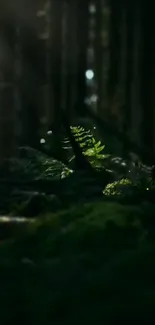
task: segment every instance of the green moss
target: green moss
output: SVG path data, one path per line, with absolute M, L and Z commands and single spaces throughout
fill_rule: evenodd
M 154 255 L 155 249 L 155 242 L 149 242 L 147 233 L 141 221 L 144 214 L 148 216 L 149 210 L 142 206 L 123 206 L 117 203 L 100 202 L 74 206 L 69 209 L 57 214 L 42 215 L 39 219 L 22 229 L 11 239 L 0 244 L 0 274 L 1 324 L 6 324 L 10 322 L 19 320 L 19 316 L 30 324 L 38 323 L 49 324 L 83 324 L 94 324 L 97 320 L 98 324 L 103 322 L 107 325 L 130 321 L 134 323 L 135 318 L 138 322 L 147 321 L 151 318 L 155 320 L 154 306 L 155 290 L 155 281 L 154 277 L 155 269 Z

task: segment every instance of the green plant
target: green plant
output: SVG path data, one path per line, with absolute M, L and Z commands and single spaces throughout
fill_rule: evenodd
M 133 193 L 133 189 L 134 185 L 130 179 L 122 179 L 118 181 L 116 181 L 107 185 L 102 193 L 108 196 L 124 196 L 131 195 Z
M 105 202 L 100 201 L 96 203 L 78 204 L 60 212 L 49 214 L 44 214 L 27 228 L 25 229 L 24 233 L 20 234 L 15 240 L 14 247 L 11 243 L 10 249 L 15 251 L 12 253 L 14 257 L 21 254 L 33 259 L 38 258 L 59 256 L 71 254 L 94 253 L 99 253 L 104 257 L 109 244 L 109 249 L 112 248 L 109 252 L 110 256 L 115 251 L 116 245 L 118 250 L 124 250 L 123 243 L 125 245 L 127 238 L 130 242 L 130 230 L 133 236 L 136 228 L 137 232 L 136 238 L 132 237 L 133 241 L 138 239 L 142 231 L 140 223 L 141 209 L 137 207 L 123 206 L 121 204 Z M 127 226 L 129 230 L 129 237 L 125 238 L 123 235 L 123 229 L 126 231 Z M 115 247 L 111 246 L 114 241 L 115 243 Z M 120 236 L 121 241 L 117 242 Z M 0 252 L 2 252 L 2 246 Z
M 21 158 L 17 159 L 11 159 L 10 162 L 10 174 L 15 177 L 25 179 L 31 179 L 29 180 L 37 179 L 35 180 L 44 179 L 59 179 L 67 177 L 71 172 L 72 174 L 72 170 L 68 168 L 65 164 L 60 161 L 53 158 L 49 158 L 46 154 L 44 154 L 37 150 L 27 147 L 23 147 L 18 150 L 21 154 Z
M 12 204 L 10 205 L 11 215 L 17 215 L 27 217 L 36 217 L 42 213 L 54 212 L 61 209 L 61 203 L 58 198 L 54 195 L 48 195 L 31 192 L 28 197 L 24 196 L 19 199 L 21 200 L 11 202 Z
M 141 213 L 153 215 L 151 206 L 149 211 L 147 206 L 144 212 L 142 206 L 123 206 L 117 203 L 98 202 L 89 204 L 78 205 L 56 214 L 42 215 L 40 219 L 18 230 L 11 239 L 1 243 L 0 250 L 0 281 L 1 288 L 0 292 L 1 306 L 1 324 L 7 324 L 24 318 L 29 324 L 40 323 L 57 325 L 62 323 L 67 324 L 94 324 L 97 320 L 98 324 L 104 323 L 106 325 L 113 324 L 134 323 L 135 319 L 139 323 L 151 324 L 155 319 L 154 305 L 155 293 L 155 262 L 154 258 L 155 250 L 155 241 L 153 236 L 153 243 L 148 243 L 146 228 L 141 225 Z
M 83 153 L 88 159 L 91 163 L 94 168 L 102 167 L 103 163 L 103 159 L 107 159 L 110 155 L 103 154 L 103 151 L 105 147 L 101 142 L 96 140 L 90 130 L 87 130 L 80 126 L 73 126 L 72 125 L 71 130 L 76 140 L 79 144 L 83 152 Z M 75 162 L 74 161 L 75 156 L 72 153 L 72 149 L 69 142 L 68 138 L 65 138 L 63 148 L 67 150 L 68 150 L 69 154 L 68 154 L 70 163 L 71 162 Z

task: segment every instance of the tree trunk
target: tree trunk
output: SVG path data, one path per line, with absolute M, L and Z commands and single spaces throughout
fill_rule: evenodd
M 133 68 L 133 50 L 134 30 L 133 25 L 134 27 L 134 20 L 133 22 L 134 17 L 134 13 L 133 9 L 132 2 L 127 2 L 126 7 L 125 5 L 126 17 L 126 22 L 127 26 L 126 33 L 127 42 L 126 53 L 126 72 L 125 93 L 125 98 L 124 113 L 123 130 L 125 138 L 129 137 L 130 128 L 131 124 L 131 92 L 132 88 Z M 126 144 L 125 145 L 123 151 L 124 156 L 128 158 L 128 150 Z
M 22 71 L 21 90 L 22 106 L 22 136 L 21 141 L 22 145 L 28 145 L 36 148 L 39 144 L 40 135 L 39 137 L 40 125 L 40 118 L 39 114 L 40 108 L 40 96 L 39 98 L 40 90 L 40 83 L 42 79 L 44 74 L 44 70 L 40 60 L 40 46 L 37 35 L 36 31 L 34 31 L 27 29 L 21 30 L 22 40 L 22 56 L 23 60 Z
M 113 0 L 110 0 L 110 60 L 109 64 L 110 68 L 109 72 L 108 91 L 108 96 L 110 100 L 114 97 L 115 91 L 118 84 L 119 78 L 119 60 L 120 56 L 121 40 L 120 28 L 121 18 L 121 9 L 122 3 L 121 5 L 121 0 L 117 1 Z
M 51 41 L 52 45 L 51 58 L 51 79 L 53 98 L 53 114 L 54 126 L 53 130 L 58 136 L 60 129 L 61 107 L 61 85 L 62 57 L 62 1 L 52 0 L 51 3 L 51 25 L 52 23 L 51 32 Z
M 14 50 L 15 30 L 13 24 L 8 24 L 2 21 L 1 21 L 0 44 L 1 48 L 0 61 L 0 168 L 4 164 L 6 160 L 14 156 L 15 154 L 15 127 L 16 117 L 14 101 L 14 83 L 13 85 L 14 79 Z
M 149 147 L 152 152 L 154 148 L 154 130 L 153 132 L 154 126 L 154 86 L 153 82 L 154 78 L 154 36 L 155 29 L 154 22 L 154 10 L 152 5 L 148 6 L 148 1 L 144 0 L 141 7 L 142 13 L 142 42 L 143 40 L 142 49 L 141 74 L 141 102 L 143 118 L 142 123 L 142 141 L 145 147 Z
M 76 110 L 78 114 L 82 116 L 85 115 L 85 109 L 86 89 L 86 81 L 85 74 L 87 67 L 87 57 L 88 37 L 88 12 L 89 0 L 79 0 L 78 3 L 77 15 L 78 19 L 77 43 L 79 48 L 78 55 L 78 70 L 77 91 L 77 99 Z
M 130 136 L 131 140 L 136 142 L 139 145 L 141 145 L 141 120 L 142 118 L 140 100 L 140 70 L 141 48 L 141 32 L 140 11 L 140 5 L 138 0 L 135 5 L 135 9 L 134 30 L 134 36 L 133 57 L 133 77 L 131 93 L 131 127 Z
M 97 35 L 96 35 L 99 40 L 100 37 L 100 47 L 98 48 L 99 56 L 100 60 L 97 60 L 98 64 L 98 69 L 100 76 L 100 78 L 98 82 L 98 105 L 97 112 L 105 119 L 108 114 L 108 98 L 107 89 L 108 83 L 109 61 L 109 24 L 110 12 L 108 4 L 108 1 L 100 0 L 100 7 L 98 7 L 97 14 L 97 22 L 98 28 Z M 99 21 L 100 18 L 100 23 Z
M 67 49 L 67 66 L 66 95 L 66 112 L 70 120 L 71 120 L 74 115 L 75 112 L 74 112 L 76 104 L 77 96 L 77 66 L 77 55 L 78 51 L 77 36 L 77 2 L 76 0 L 72 0 L 68 5 L 68 30 L 66 35 Z

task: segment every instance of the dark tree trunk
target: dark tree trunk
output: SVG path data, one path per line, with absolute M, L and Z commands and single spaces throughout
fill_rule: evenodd
M 22 56 L 23 60 L 22 73 L 21 90 L 22 112 L 22 117 L 21 115 L 22 123 L 22 134 L 21 141 L 22 145 L 28 145 L 34 147 L 39 145 L 40 118 L 39 113 L 40 100 L 39 96 L 40 92 L 40 82 L 43 77 L 44 73 L 42 65 L 40 59 L 40 45 L 36 34 L 29 30 L 24 30 L 20 33 L 22 33 Z
M 135 4 L 135 12 L 134 19 L 135 17 L 134 24 L 134 36 L 133 61 L 133 79 L 132 83 L 131 104 L 131 111 L 132 119 L 131 123 L 132 123 L 130 132 L 130 136 L 131 140 L 136 142 L 137 144 L 141 145 L 141 119 L 142 115 L 140 101 L 140 72 L 141 52 L 142 54 L 141 47 L 142 43 L 141 36 L 142 32 L 141 30 L 140 11 L 141 1 L 137 0 Z
M 131 121 L 131 94 L 132 90 L 133 70 L 133 58 L 134 32 L 134 12 L 132 2 L 127 2 L 124 9 L 125 9 L 126 15 L 126 39 L 127 43 L 126 48 L 126 74 L 125 93 L 125 97 L 124 114 L 123 131 L 126 138 L 130 136 L 129 131 L 130 133 Z M 123 154 L 127 157 L 128 153 L 128 150 L 126 145 L 125 145 L 123 150 Z
M 52 47 L 51 52 L 51 82 L 53 99 L 53 103 L 54 107 L 50 109 L 53 109 L 53 131 L 57 136 L 60 130 L 61 106 L 62 101 L 61 100 L 61 84 L 62 80 L 61 76 L 62 66 L 62 11 L 62 1 L 52 0 L 51 3 L 51 19 L 52 23 L 51 38 Z
M 0 45 L 1 49 L 0 66 L 0 165 L 2 166 L 5 161 L 15 155 L 15 143 L 16 137 L 15 131 L 16 113 L 14 99 L 14 56 L 15 34 L 15 30 L 13 24 L 5 22 L 1 20 L 0 23 L 1 30 L 0 35 Z
M 85 103 L 84 103 L 86 96 L 86 81 L 85 74 L 87 67 L 87 56 L 88 36 L 88 12 L 89 0 L 79 0 L 78 5 L 77 13 L 78 19 L 78 24 L 77 41 L 79 50 L 78 53 L 78 74 L 77 79 L 78 77 L 77 84 L 77 101 L 76 110 L 79 115 L 85 115 Z
M 131 91 L 132 87 L 133 69 L 133 55 L 134 35 L 134 14 L 133 7 L 131 2 L 128 2 L 126 6 L 126 10 L 127 30 L 127 35 L 126 33 L 127 41 L 127 46 L 126 57 L 127 55 L 126 62 L 127 66 L 126 73 L 126 78 L 125 105 L 125 121 L 126 127 L 129 131 L 130 126 L 131 116 Z
M 96 5 L 97 9 L 96 14 L 96 37 L 96 49 L 95 47 L 96 53 L 95 58 L 96 70 L 97 88 L 98 100 L 97 107 L 97 111 L 99 115 L 103 114 L 103 109 L 102 105 L 103 101 L 102 100 L 103 90 L 102 86 L 103 88 L 103 57 L 102 38 L 101 39 L 102 31 L 102 0 L 98 0 Z
M 122 2 L 121 0 L 117 1 L 113 0 L 110 0 L 110 16 L 111 14 L 110 21 L 110 65 L 108 87 L 108 96 L 110 100 L 112 99 L 115 93 L 116 88 L 118 84 L 119 78 L 119 63 L 121 44 L 120 24 L 121 22 L 121 10 Z
M 148 1 L 144 0 L 141 5 L 142 14 L 141 19 L 142 17 L 142 40 L 143 42 L 141 68 L 141 102 L 143 118 L 142 125 L 142 135 L 143 143 L 145 147 L 149 147 L 152 152 L 154 145 L 154 102 L 153 97 L 154 99 L 154 82 L 153 84 L 154 78 L 155 69 L 154 60 L 155 62 L 154 55 L 155 55 L 154 48 L 155 48 L 154 41 L 155 28 L 154 17 L 154 9 L 153 5 L 148 5 Z

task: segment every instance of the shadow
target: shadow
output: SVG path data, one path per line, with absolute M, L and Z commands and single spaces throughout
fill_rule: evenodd
M 151 152 L 149 151 L 151 150 L 142 147 L 137 144 L 131 140 L 129 138 L 125 133 L 126 132 L 122 132 L 118 131 L 117 127 L 106 121 L 102 118 L 98 116 L 87 107 L 85 108 L 86 114 L 86 116 L 94 120 L 94 121 L 100 129 L 102 134 L 106 134 L 114 138 L 114 140 L 117 139 L 121 144 L 124 149 L 125 147 L 125 152 L 137 154 L 141 160 L 148 165 L 154 165 L 155 159 L 155 154 Z M 122 154 L 123 156 L 123 151 Z

